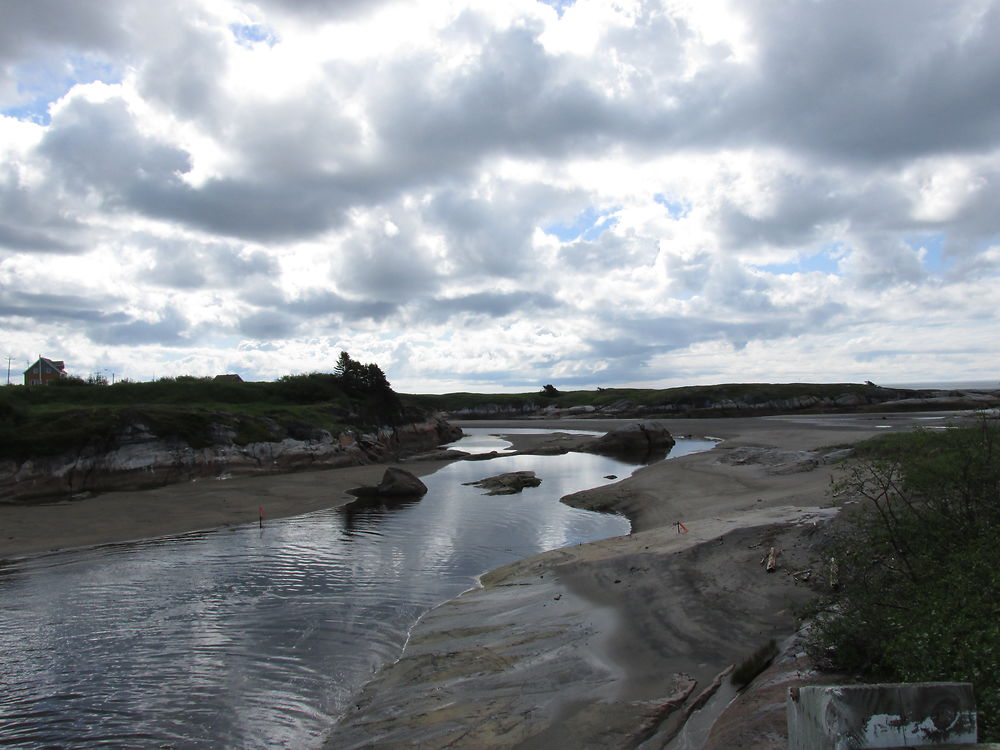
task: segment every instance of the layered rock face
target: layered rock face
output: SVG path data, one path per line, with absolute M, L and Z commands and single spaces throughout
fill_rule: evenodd
M 332 468 L 373 463 L 404 453 L 425 450 L 454 440 L 461 435 L 461 430 L 436 418 L 364 435 L 348 432 L 335 436 L 324 430 L 315 429 L 297 438 L 288 437 L 279 441 L 234 444 L 232 431 L 220 427 L 216 432 L 214 446 L 195 449 L 183 441 L 158 437 L 142 422 L 134 422 L 123 428 L 108 446 L 92 445 L 55 456 L 38 457 L 19 462 L 9 460 L 0 462 L 0 502 L 35 498 L 65 496 L 83 492 L 137 489 L 208 477 L 219 478 L 242 475 L 276 473 L 308 469 Z

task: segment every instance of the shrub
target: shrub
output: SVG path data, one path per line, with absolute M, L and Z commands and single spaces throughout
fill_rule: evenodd
M 975 428 L 888 435 L 857 447 L 860 460 L 853 462 L 836 487 L 840 494 L 863 501 L 863 510 L 852 515 L 827 552 L 839 562 L 841 588 L 828 599 L 812 633 L 811 651 L 834 668 L 876 680 L 913 681 L 957 680 L 973 682 L 979 708 L 981 737 L 987 741 L 1000 741 L 1000 675 L 995 668 L 1000 656 L 1000 428 L 985 419 Z

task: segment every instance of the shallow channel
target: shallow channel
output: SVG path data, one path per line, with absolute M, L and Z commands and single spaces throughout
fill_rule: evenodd
M 574 509 L 559 502 L 560 496 L 608 482 L 606 475 L 628 476 L 636 467 L 609 458 L 573 453 L 561 456 L 510 456 L 483 462 L 454 462 L 424 480 L 430 491 L 421 501 L 361 508 L 338 508 L 257 525 L 216 530 L 27 558 L 0 570 L 0 747 L 236 748 L 317 746 L 335 718 L 347 708 L 350 699 L 379 667 L 397 658 L 410 628 L 423 612 L 473 586 L 480 573 L 541 551 L 627 533 L 629 525 L 622 517 Z M 513 470 L 534 470 L 543 483 L 518 495 L 491 497 L 461 483 Z M 458 447 L 477 451 L 502 450 L 507 444 L 476 428 Z M 712 442 L 679 440 L 670 457 L 710 448 Z

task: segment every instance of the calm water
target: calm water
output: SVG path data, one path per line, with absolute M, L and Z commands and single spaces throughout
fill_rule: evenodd
M 557 502 L 561 495 L 606 483 L 605 474 L 627 475 L 635 468 L 598 455 L 570 454 L 563 456 L 518 456 L 483 462 L 456 462 L 424 480 L 430 492 L 419 502 L 355 509 L 336 509 L 249 526 L 30 558 L 0 569 L 0 746 L 163 748 L 212 747 L 311 747 L 319 744 L 325 731 L 376 669 L 398 657 L 409 628 L 425 611 L 473 586 L 477 574 L 546 549 L 628 533 L 624 518 L 577 510 Z M 543 481 L 540 487 L 526 489 L 522 495 L 491 497 L 461 483 L 512 470 L 534 470 Z M 505 447 L 482 429 L 467 440 L 477 452 Z M 703 441 L 680 441 L 671 456 L 712 447 Z

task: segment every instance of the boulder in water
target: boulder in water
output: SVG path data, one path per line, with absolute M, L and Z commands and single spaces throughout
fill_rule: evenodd
M 604 455 L 637 458 L 644 461 L 665 457 L 675 442 L 664 422 L 655 420 L 644 420 L 627 425 L 619 429 L 610 431 L 600 438 L 582 446 L 577 450 Z
M 468 486 L 474 486 L 488 490 L 485 494 L 490 495 L 503 495 L 520 493 L 524 487 L 535 487 L 540 485 L 541 479 L 537 477 L 533 471 L 516 471 L 490 477 L 474 482 L 463 483 Z
M 385 472 L 382 479 L 378 485 L 373 487 L 369 486 L 348 490 L 348 493 L 357 497 L 419 497 L 425 495 L 429 489 L 417 476 L 403 469 L 392 467 L 388 467 Z

